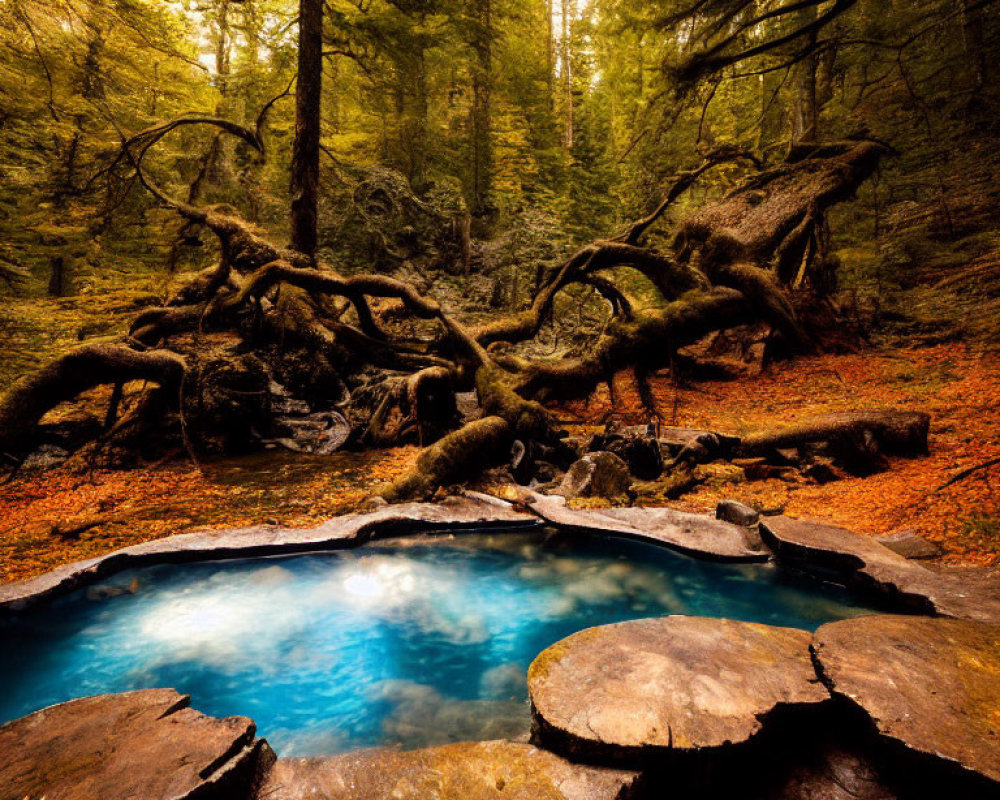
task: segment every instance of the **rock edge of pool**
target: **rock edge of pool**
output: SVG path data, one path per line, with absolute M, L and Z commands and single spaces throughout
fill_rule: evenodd
M 0 727 L 0 800 L 31 798 L 176 798 L 270 800 L 301 798 L 564 798 L 568 800 L 657 797 L 826 798 L 931 798 L 946 788 L 950 797 L 1000 797 L 1000 589 L 979 571 L 938 572 L 902 557 L 874 540 L 830 525 L 772 516 L 746 526 L 663 508 L 572 510 L 556 499 L 524 491 L 514 503 L 470 492 L 433 504 L 403 504 L 336 518 L 314 529 L 298 530 L 267 526 L 177 535 L 63 567 L 28 581 L 0 586 L 0 613 L 12 614 L 125 569 L 157 564 L 343 549 L 403 534 L 553 525 L 566 532 L 599 533 L 651 542 L 696 558 L 736 562 L 765 562 L 844 584 L 886 611 L 898 612 L 828 623 L 814 633 L 723 619 L 673 616 L 618 623 L 580 631 L 542 651 L 531 666 L 528 679 L 533 723 L 531 744 L 500 741 L 460 743 L 407 751 L 384 747 L 322 758 L 278 759 L 248 717 L 213 718 L 190 708 L 189 698 L 167 688 L 81 698 L 40 710 Z M 722 513 L 743 523 L 753 518 Z

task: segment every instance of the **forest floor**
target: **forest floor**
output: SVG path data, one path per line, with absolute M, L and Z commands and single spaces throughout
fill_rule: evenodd
M 1000 466 L 982 470 L 938 492 L 937 488 L 963 469 L 1000 456 L 1000 356 L 978 354 L 959 343 L 911 348 L 888 347 L 851 355 L 823 355 L 772 365 L 765 373 L 724 382 L 693 382 L 677 389 L 666 375 L 654 377 L 653 387 L 665 424 L 710 429 L 739 435 L 776 428 L 830 411 L 895 408 L 928 411 L 932 416 L 929 457 L 891 459 L 891 470 L 865 478 L 849 478 L 825 484 L 777 479 L 748 481 L 731 466 L 702 466 L 703 483 L 670 506 L 705 512 L 723 497 L 742 500 L 764 511 L 828 521 L 869 535 L 909 529 L 940 545 L 948 564 L 989 564 L 1000 560 Z M 314 458 L 276 452 L 201 464 L 201 470 L 182 458 L 126 471 L 71 472 L 64 468 L 19 476 L 0 488 L 0 582 L 26 578 L 63 564 L 147 540 L 200 528 L 234 527 L 259 523 L 304 527 L 358 508 L 364 499 L 410 466 L 419 452 L 415 446 Z M 601 431 L 613 408 L 605 388 L 589 400 L 560 407 L 556 412 L 577 434 Z M 627 423 L 645 422 L 634 387 L 624 374 L 616 381 L 615 416 Z M 54 525 L 68 521 L 100 522 L 71 538 L 54 533 Z M 639 503 L 657 504 L 663 499 L 640 492 Z

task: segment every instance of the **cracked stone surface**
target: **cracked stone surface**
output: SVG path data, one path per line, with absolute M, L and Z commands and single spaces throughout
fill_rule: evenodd
M 777 709 L 821 703 L 830 697 L 817 678 L 809 655 L 810 634 L 805 631 L 719 619 L 673 616 L 627 622 L 583 630 L 553 645 L 536 658 L 529 671 L 529 691 L 539 742 L 562 754 L 632 759 L 669 751 L 694 751 L 747 742 L 761 731 L 769 715 Z
M 45 798 L 49 800 L 170 800 L 227 798 L 247 787 L 267 746 L 254 739 L 255 724 L 246 717 L 211 718 L 187 706 L 189 698 L 170 689 L 154 689 L 78 699 L 44 709 L 0 727 L 0 799 Z
M 892 551 L 874 539 L 831 525 L 786 517 L 768 517 L 761 520 L 760 527 L 763 540 L 776 554 L 779 562 L 791 563 L 810 572 L 831 573 L 850 585 L 875 592 L 910 610 L 989 622 L 1000 623 L 1000 582 L 989 592 L 982 586 L 956 576 L 933 571 Z
M 993 782 L 994 790 L 1000 790 L 1000 627 L 966 620 L 880 615 L 831 623 L 820 627 L 815 634 L 815 654 L 832 692 L 853 702 L 870 717 L 880 735 L 916 753 L 943 759 Z
M 568 508 L 562 498 L 532 493 L 526 493 L 529 508 L 546 521 L 554 525 L 588 531 L 610 533 L 651 542 L 694 557 L 721 561 L 744 562 L 756 562 L 768 560 L 769 554 L 762 551 L 743 528 L 708 516 L 677 511 L 667 508 L 614 508 L 591 510 L 576 510 Z
M 551 753 L 526 744 L 493 741 L 455 744 L 413 751 L 389 749 L 366 750 L 328 758 L 279 760 L 256 795 L 256 800 L 429 800 L 607 800 L 625 800 L 633 795 L 638 779 L 636 772 L 573 764 Z

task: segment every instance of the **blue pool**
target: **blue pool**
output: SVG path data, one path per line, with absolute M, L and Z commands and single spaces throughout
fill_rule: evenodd
M 350 551 L 264 559 L 158 566 L 118 574 L 105 583 L 82 590 L 0 624 L 0 721 L 8 721 L 39 708 L 78 696 L 151 687 L 173 687 L 192 696 L 193 707 L 216 716 L 240 714 L 252 717 L 280 756 L 330 754 L 364 746 L 395 744 L 412 747 L 462 740 L 526 736 L 529 724 L 525 674 L 533 656 L 552 643 L 585 627 L 636 618 L 677 613 L 730 618 L 811 629 L 828 621 L 866 613 L 843 589 L 789 576 L 767 565 L 735 566 L 694 561 L 648 544 L 595 536 L 585 537 L 541 531 L 390 540 Z

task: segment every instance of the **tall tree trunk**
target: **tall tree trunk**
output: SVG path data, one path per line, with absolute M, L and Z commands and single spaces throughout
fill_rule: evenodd
M 816 142 L 818 137 L 817 69 L 819 60 L 813 51 L 803 59 L 794 67 L 794 94 L 791 113 L 791 143 L 793 147 L 800 144 Z M 796 22 L 800 25 L 806 25 L 816 20 L 817 16 L 816 6 L 809 6 L 798 13 Z M 816 36 L 812 35 L 810 44 L 815 46 Z
M 963 33 L 963 43 L 971 74 L 971 80 L 973 92 L 978 93 L 990 79 L 990 62 L 988 54 L 988 49 L 985 44 L 988 32 L 986 28 L 987 19 L 983 8 L 978 8 L 979 4 L 968 0 L 958 0 L 961 14 Z
M 61 254 L 50 258 L 50 276 L 48 286 L 48 294 L 52 297 L 62 297 L 66 296 L 68 287 L 67 272 L 65 265 L 65 259 Z
M 644 40 L 645 32 L 643 31 L 638 34 L 636 47 L 637 51 L 636 85 L 637 97 L 642 100 L 645 90 L 645 63 Z
M 291 244 L 294 249 L 311 257 L 315 255 L 317 240 L 317 218 L 321 97 L 322 79 L 322 20 L 323 0 L 299 0 L 299 36 L 298 73 L 296 93 L 296 122 L 291 171 Z
M 233 39 L 230 24 L 230 10 L 231 0 L 220 0 L 216 21 L 215 63 L 216 83 L 219 93 L 219 98 L 215 112 L 219 118 L 237 118 L 233 108 L 234 100 L 231 95 L 231 63 Z M 207 161 L 209 168 L 204 177 L 209 185 L 218 189 L 227 188 L 231 185 L 234 175 L 234 142 L 228 137 L 216 137 L 210 147 L 213 151 Z
M 411 68 L 413 72 L 412 81 L 408 81 L 410 87 L 404 91 L 404 121 L 403 130 L 408 140 L 403 143 L 404 150 L 409 154 L 408 177 L 412 188 L 420 194 L 428 188 L 429 124 L 429 97 L 427 77 L 426 51 L 422 48 L 413 54 Z
M 229 10 L 230 0 L 222 0 L 218 10 L 217 25 L 217 34 L 215 58 L 215 64 L 219 91 L 223 98 L 227 97 L 229 85 L 231 54 L 231 37 L 229 21 Z
M 546 55 L 547 59 L 546 66 L 548 103 L 550 111 L 555 111 L 555 36 L 553 15 L 554 13 L 553 0 L 545 0 L 546 30 Z
M 572 75 L 570 37 L 570 24 L 571 8 L 575 6 L 575 0 L 561 0 L 561 18 L 562 35 L 561 39 L 562 75 L 564 86 L 565 120 L 564 143 L 567 151 L 572 149 L 574 138 L 574 104 L 572 90 Z
M 493 76 L 492 54 L 493 38 L 492 0 L 475 0 L 476 30 L 474 45 L 476 60 L 473 70 L 472 147 L 472 178 L 471 209 L 473 217 L 480 222 L 480 227 L 487 227 L 492 213 L 493 152 L 491 139 L 492 129 L 492 109 L 491 100 Z

